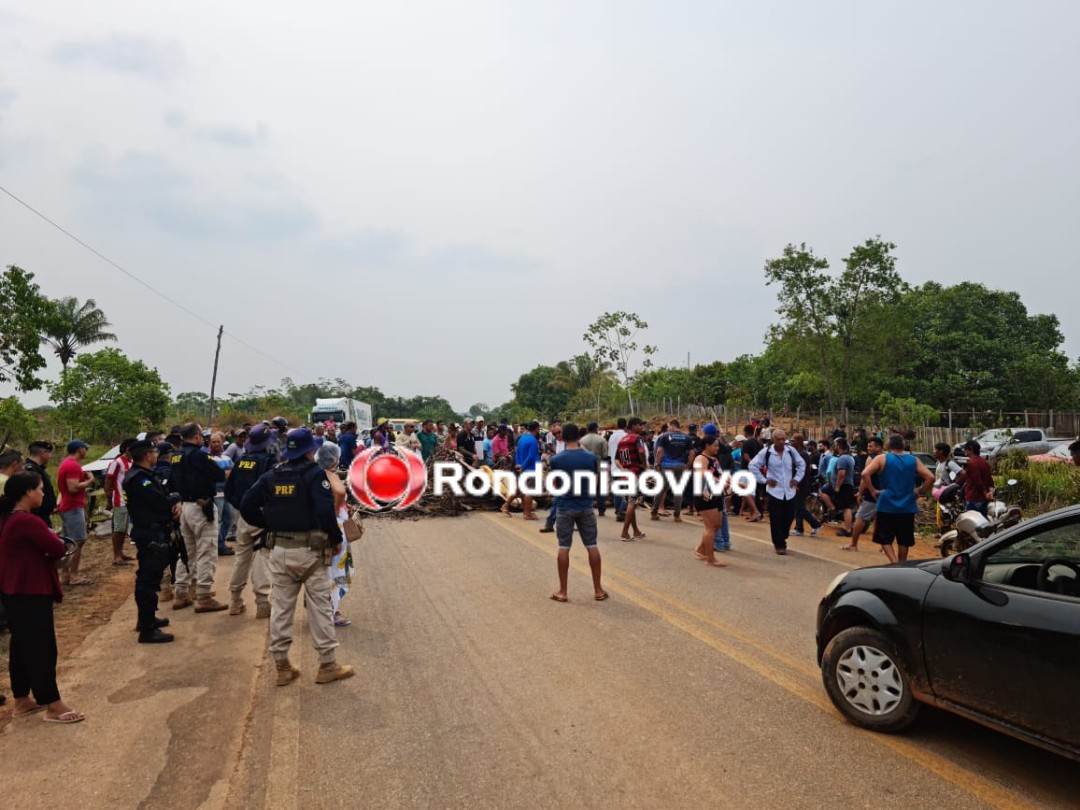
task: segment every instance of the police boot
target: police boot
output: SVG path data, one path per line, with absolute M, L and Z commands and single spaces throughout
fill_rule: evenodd
M 216 612 L 226 610 L 229 606 L 219 602 L 210 595 L 205 596 L 199 596 L 195 604 L 195 613 Z
M 271 606 L 269 602 L 257 602 L 255 618 L 258 619 L 269 619 L 271 614 Z
M 176 590 L 172 608 L 174 610 L 179 610 L 191 606 L 193 602 L 188 593 L 187 589 L 177 588 Z
M 246 608 L 245 604 L 240 594 L 233 594 L 230 601 L 228 613 L 231 616 L 239 615 L 245 612 Z
M 352 677 L 355 673 L 353 667 L 346 665 L 341 665 L 335 662 L 320 665 L 316 680 L 316 684 L 323 684 Z
M 300 673 L 299 669 L 292 665 L 288 658 L 282 659 L 276 661 L 276 686 L 286 686 L 299 677 Z
M 149 644 L 173 642 L 174 638 L 173 634 L 163 632 L 159 629 L 155 628 L 148 631 L 140 631 L 138 639 L 138 643 L 151 643 Z

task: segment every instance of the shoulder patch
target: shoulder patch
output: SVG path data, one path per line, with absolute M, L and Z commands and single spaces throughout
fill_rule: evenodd
M 332 487 L 331 486 L 328 480 L 324 479 L 322 483 L 323 488 L 328 490 Z
M 152 482 L 150 478 L 144 478 L 142 484 L 142 486 L 147 487 L 145 486 L 150 486 Z

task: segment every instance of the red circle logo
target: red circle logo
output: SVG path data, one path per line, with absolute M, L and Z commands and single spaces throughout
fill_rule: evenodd
M 348 484 L 355 497 L 366 508 L 374 511 L 403 510 L 417 502 L 425 490 L 427 482 L 427 470 L 421 455 L 412 451 L 398 449 L 391 445 L 386 448 L 371 447 L 358 454 L 351 463 L 348 474 Z

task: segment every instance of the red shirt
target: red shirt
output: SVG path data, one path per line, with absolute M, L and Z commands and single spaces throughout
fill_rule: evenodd
M 83 489 L 74 494 L 70 492 L 66 482 L 71 479 L 77 483 L 83 480 L 84 475 L 80 462 L 73 457 L 68 456 L 59 465 L 57 477 L 60 498 L 57 510 L 61 512 L 70 511 L 79 508 L 86 509 L 86 490 Z
M 617 458 L 623 469 L 638 474 L 644 470 L 646 465 L 646 459 L 641 437 L 635 433 L 629 433 L 620 440 L 617 447 Z
M 975 502 L 984 502 L 988 500 L 987 492 L 993 485 L 993 480 L 988 462 L 980 456 L 970 456 L 964 470 L 965 482 L 965 500 Z
M 18 595 L 53 596 L 56 602 L 62 601 L 63 595 L 55 562 L 65 554 L 65 544 L 38 516 L 27 512 L 13 512 L 4 520 L 0 533 L 0 593 L 11 596 Z

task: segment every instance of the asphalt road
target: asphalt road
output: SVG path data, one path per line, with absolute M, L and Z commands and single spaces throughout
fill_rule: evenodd
M 304 622 L 298 623 L 294 657 L 305 676 L 288 688 L 274 689 L 265 673 L 228 802 L 229 806 L 272 807 L 711 807 L 1076 807 L 1080 791 L 1080 770 L 1076 764 L 963 720 L 930 710 L 904 735 L 885 737 L 845 724 L 826 698 L 814 658 L 814 610 L 825 587 L 843 568 L 882 560 L 871 549 L 842 555 L 835 541 L 799 537 L 786 558 L 774 555 L 764 527 L 739 523 L 726 569 L 709 569 L 692 556 L 699 524 L 643 521 L 647 539 L 623 544 L 611 514 L 600 523 L 607 602 L 594 602 L 583 549 L 574 545 L 567 605 L 547 599 L 556 586 L 554 535 L 537 533 L 541 524 L 476 513 L 458 519 L 372 520 L 354 552 L 361 570 L 342 608 L 355 624 L 340 632 L 339 660 L 359 668 L 357 678 L 323 687 L 311 682 L 316 665 Z

